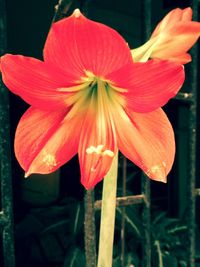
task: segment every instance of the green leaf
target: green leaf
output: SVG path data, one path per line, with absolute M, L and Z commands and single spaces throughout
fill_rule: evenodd
M 126 265 L 124 266 L 128 267 L 132 266 L 137 267 L 139 267 L 140 260 L 137 254 L 135 253 L 136 254 L 132 253 L 128 253 L 126 256 Z
M 133 232 L 134 230 L 134 232 L 138 237 L 141 236 L 140 233 L 140 231 L 134 221 L 134 218 L 132 218 L 128 215 L 127 211 L 124 216 L 124 217 L 126 221 L 132 229 Z M 122 212 L 120 208 L 117 208 L 117 212 L 121 215 L 122 215 Z
M 70 220 L 68 219 L 64 220 L 62 220 L 52 224 L 45 228 L 42 232 L 42 234 L 49 232 L 59 232 L 62 228 L 62 230 L 65 229 L 66 229 L 67 225 L 70 224 Z
M 69 251 L 65 257 L 64 263 L 62 267 L 80 267 L 85 266 L 85 261 L 84 252 L 82 251 L 78 248 L 75 247 L 73 248 Z
M 164 256 L 163 259 L 164 267 L 170 267 L 168 266 L 173 267 L 178 267 L 178 262 L 176 258 L 176 257 L 169 255 L 168 256 Z
M 113 259 L 113 267 L 121 267 L 121 265 L 120 256 L 119 256 Z

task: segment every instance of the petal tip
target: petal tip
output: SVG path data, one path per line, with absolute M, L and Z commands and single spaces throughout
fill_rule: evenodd
M 30 174 L 31 175 L 30 171 L 26 171 L 28 172 L 25 172 L 24 177 L 25 179 L 29 178 Z
M 164 162 L 160 163 L 162 164 L 155 165 L 150 168 L 146 173 L 147 176 L 151 179 L 159 182 L 166 183 L 167 183 L 166 167 L 166 163 Z
M 78 9 L 75 9 L 72 15 L 76 18 L 78 18 L 82 15 L 81 11 L 77 8 Z
M 158 181 L 163 183 L 166 184 L 167 182 L 167 177 L 165 176 L 163 177 L 161 177 Z
M 97 183 L 91 182 L 87 180 L 82 177 L 81 177 L 80 181 L 83 186 L 86 190 L 90 190 L 94 189 L 94 188 L 96 184 Z
M 148 173 L 145 173 L 149 179 L 150 178 L 152 180 L 157 181 L 155 182 L 160 182 L 166 184 L 167 184 L 167 177 L 166 176 L 162 176 L 161 174 L 161 176 L 157 175 L 152 175 Z

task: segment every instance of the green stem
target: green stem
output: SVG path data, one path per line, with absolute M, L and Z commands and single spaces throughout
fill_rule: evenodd
M 101 213 L 101 220 L 100 231 L 99 246 L 98 263 L 98 267 L 112 267 L 112 258 L 113 250 L 114 232 L 115 221 L 116 201 L 117 183 L 118 161 L 118 153 L 117 153 L 113 160 L 113 162 L 109 171 L 104 179 L 103 186 L 102 206 Z

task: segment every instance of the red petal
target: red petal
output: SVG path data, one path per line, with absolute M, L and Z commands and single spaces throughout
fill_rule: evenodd
M 185 64 L 191 62 L 192 59 L 190 54 L 186 53 L 182 53 L 184 54 L 179 55 L 172 57 L 174 56 L 169 57 L 168 60 L 181 64 Z
M 84 70 L 90 71 L 98 76 L 102 76 L 117 69 L 131 61 L 131 55 L 127 44 L 121 36 L 114 30 L 102 24 L 90 20 L 76 12 L 73 15 L 67 18 L 53 24 L 47 39 L 44 50 L 44 57 L 46 62 L 50 62 L 57 65 L 59 67 L 81 76 L 85 76 Z
M 128 93 L 124 93 L 129 108 L 136 112 L 149 112 L 154 110 L 166 104 L 168 100 L 177 94 L 182 85 L 184 81 L 184 70 L 183 66 L 169 61 L 163 61 L 151 60 L 145 63 L 137 63 L 128 65 L 118 71 L 111 74 L 106 77 L 113 82 L 116 87 L 127 89 Z
M 92 103 L 89 108 L 84 121 L 82 128 L 79 146 L 79 157 L 81 172 L 81 181 L 87 190 L 88 189 L 92 188 L 100 181 L 101 181 L 106 174 L 109 170 L 115 153 L 116 153 L 116 143 L 115 130 L 113 124 L 112 118 L 109 113 L 108 107 L 104 106 L 103 108 L 99 102 L 95 107 Z M 99 149 L 99 155 L 97 152 Z
M 169 29 L 170 28 L 176 27 L 177 22 L 182 21 L 191 21 L 192 17 L 192 9 L 190 8 L 186 8 L 182 10 L 182 9 L 177 8 L 168 13 L 156 27 L 153 33 L 152 34 L 151 38 L 156 36 Z
M 191 21 L 192 19 L 192 9 L 189 7 L 188 7 L 182 10 L 182 16 L 181 21 Z
M 32 173 L 39 173 L 44 174 L 53 172 L 66 162 L 77 153 L 79 133 L 77 127 L 82 127 L 78 117 L 70 120 L 65 117 L 67 112 L 52 112 L 42 111 L 32 107 L 27 110 L 27 111 L 22 117 L 17 128 L 15 139 L 15 154 L 20 164 L 25 171 L 27 176 Z
M 166 177 L 171 169 L 174 160 L 175 148 L 174 135 L 173 130 L 169 121 L 164 112 L 160 109 L 153 112 L 143 114 L 134 112 L 127 114 L 121 110 L 115 113 L 116 117 L 115 124 L 117 133 L 118 143 L 119 150 L 128 158 L 132 161 L 144 171 L 151 179 L 159 181 L 166 182 Z
M 200 35 L 200 23 L 198 22 L 194 22 L 188 21 L 190 22 L 177 22 L 175 26 L 171 28 L 164 33 L 159 36 L 157 41 L 158 43 L 155 47 L 151 55 L 151 57 L 155 57 L 165 59 L 172 57 L 178 56 L 188 51 L 195 43 L 198 39 Z
M 44 109 L 66 108 L 66 98 L 73 93 L 69 94 L 56 90 L 59 88 L 65 87 L 69 87 L 77 84 L 74 83 L 78 78 L 66 72 L 64 73 L 60 70 L 43 62 L 33 58 L 26 57 L 20 56 L 16 56 L 7 54 L 1 58 L 1 64 L 2 74 L 3 80 L 7 87 L 14 93 L 21 96 L 25 101 L 31 105 Z

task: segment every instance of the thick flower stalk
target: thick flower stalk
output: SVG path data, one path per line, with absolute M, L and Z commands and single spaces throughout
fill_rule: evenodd
M 134 61 L 146 62 L 150 58 L 165 59 L 174 61 L 183 64 L 187 63 L 191 61 L 191 57 L 188 51 L 196 42 L 200 35 L 200 23 L 198 22 L 192 21 L 192 9 L 188 7 L 189 8 L 181 9 L 177 8 L 168 13 L 163 19 L 157 26 L 153 32 L 149 40 L 145 44 L 138 48 L 132 50 L 132 54 Z
M 128 158 L 143 170 L 152 179 L 165 182 L 174 160 L 175 147 L 173 130 L 167 117 L 160 107 L 166 104 L 168 100 L 177 94 L 184 81 L 184 70 L 182 66 L 173 62 L 156 60 L 151 60 L 144 63 L 134 63 L 130 50 L 124 39 L 114 30 L 104 25 L 90 20 L 83 16 L 78 9 L 71 16 L 53 24 L 46 41 L 44 49 L 44 61 L 28 57 L 7 54 L 1 58 L 1 68 L 3 81 L 10 90 L 21 97 L 31 106 L 22 117 L 17 127 L 15 139 L 15 154 L 27 177 L 32 173 L 39 173 L 46 174 L 54 171 L 64 164 L 77 153 L 79 157 L 82 184 L 88 189 L 93 188 L 106 174 L 109 170 L 114 157 L 118 149 Z

